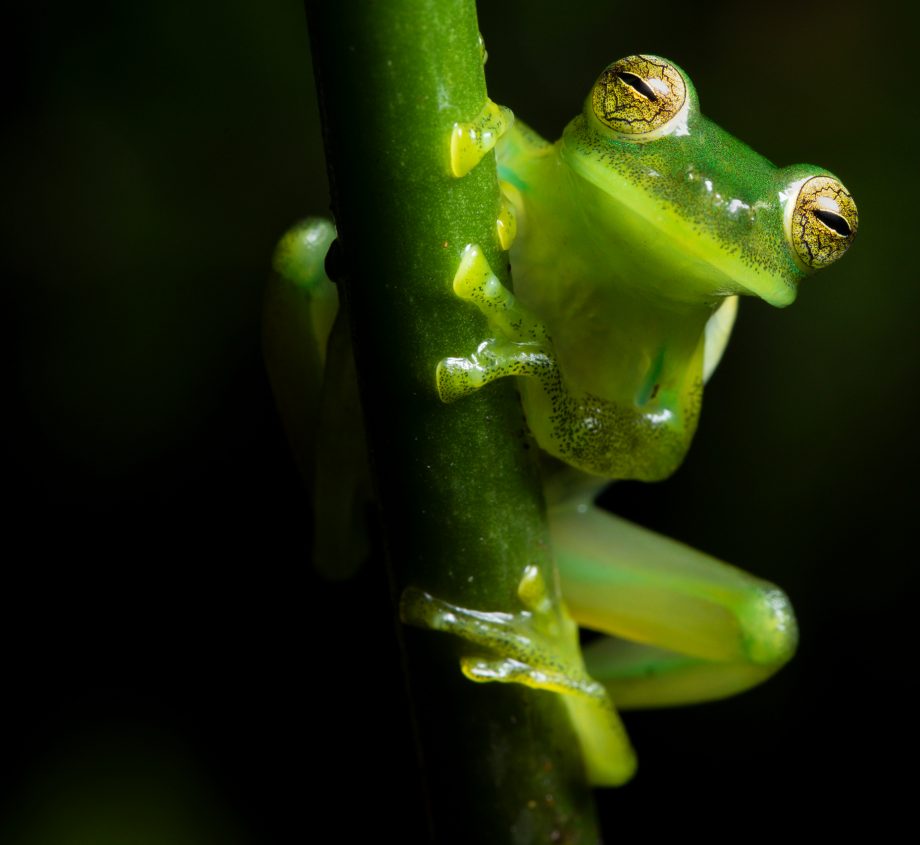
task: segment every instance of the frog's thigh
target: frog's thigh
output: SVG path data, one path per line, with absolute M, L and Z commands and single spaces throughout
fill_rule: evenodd
M 616 705 L 623 708 L 671 705 L 720 698 L 751 687 L 771 675 L 794 654 L 798 633 L 789 600 L 777 587 L 690 548 L 592 507 L 581 513 L 575 507 L 550 511 L 550 526 L 565 599 L 574 618 L 582 625 L 632 642 L 604 639 L 592 645 L 584 652 L 589 673 L 608 688 Z
M 303 477 L 309 479 L 314 475 L 313 459 L 318 418 L 317 412 L 326 360 L 326 346 L 338 308 L 337 290 L 324 273 L 326 255 L 335 237 L 335 228 L 330 221 L 319 218 L 308 218 L 292 227 L 280 240 L 273 259 L 274 271 L 266 287 L 262 317 L 263 353 L 271 385 L 290 444 Z
M 344 578 L 353 575 L 367 558 L 369 547 L 366 527 L 372 498 L 369 463 L 348 316 L 340 311 L 329 336 L 324 378 L 318 410 L 318 425 L 315 443 L 313 490 L 314 531 L 313 556 L 315 568 L 326 578 Z

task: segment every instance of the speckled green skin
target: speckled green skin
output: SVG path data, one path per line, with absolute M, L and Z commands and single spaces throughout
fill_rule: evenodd
M 680 465 L 695 431 L 701 405 L 704 330 L 709 319 L 728 294 L 754 294 L 779 307 L 793 302 L 798 281 L 808 273 L 797 261 L 785 232 L 784 213 L 797 181 L 826 171 L 806 165 L 780 169 L 701 115 L 695 92 L 689 87 L 686 127 L 646 144 L 620 138 L 597 120 L 590 105 L 568 125 L 560 141 L 551 146 L 519 123 L 498 146 L 500 178 L 515 187 L 507 193 L 518 218 L 518 236 L 511 250 L 515 295 L 523 306 L 547 327 L 557 368 L 542 379 L 521 379 L 520 386 L 529 423 L 542 447 L 567 463 L 599 476 L 653 480 L 666 477 Z

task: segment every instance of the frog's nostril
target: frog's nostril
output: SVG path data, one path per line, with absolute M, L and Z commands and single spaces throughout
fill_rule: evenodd
M 828 210 L 818 209 L 813 212 L 815 217 L 828 228 L 839 236 L 845 238 L 849 237 L 851 233 L 851 229 L 849 223 L 843 216 Z
M 619 71 L 616 75 L 622 82 L 639 94 L 652 102 L 655 102 L 659 99 L 652 89 L 644 79 L 637 75 L 626 71 Z

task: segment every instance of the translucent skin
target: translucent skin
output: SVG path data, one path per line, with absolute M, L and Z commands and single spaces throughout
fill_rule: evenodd
M 508 132 L 511 113 L 489 102 L 470 123 L 456 124 L 450 140 L 452 175 L 463 179 L 495 145 L 507 204 L 496 223 L 501 245 L 511 251 L 516 292 L 502 286 L 477 244 L 464 245 L 452 284 L 453 293 L 485 315 L 489 332 L 472 353 L 439 361 L 433 380 L 443 402 L 459 401 L 496 379 L 516 375 L 529 424 L 543 449 L 562 460 L 543 464 L 549 527 L 564 603 L 551 600 L 546 578 L 521 549 L 520 607 L 464 608 L 411 586 L 403 592 L 402 621 L 462 637 L 476 647 L 461 659 L 462 670 L 472 681 L 516 683 L 560 695 L 583 750 L 586 775 L 595 785 L 618 785 L 630 779 L 637 762 L 615 708 L 660 707 L 724 697 L 760 683 L 792 657 L 798 640 L 795 619 L 787 597 L 772 584 L 595 508 L 592 499 L 605 478 L 662 479 L 680 464 L 696 427 L 704 382 L 723 354 L 740 294 L 755 294 L 780 307 L 792 302 L 800 278 L 840 257 L 856 235 L 856 208 L 845 188 L 824 170 L 806 166 L 778 169 L 700 115 L 694 90 L 677 67 L 653 56 L 632 56 L 610 65 L 559 142 L 551 146 L 521 125 Z M 353 445 L 362 435 L 342 421 L 360 417 L 346 336 L 331 330 L 336 298 L 321 272 L 332 226 L 314 219 L 298 226 L 283 240 L 276 257 L 279 287 L 266 306 L 267 356 L 276 393 L 295 438 L 313 432 L 314 443 L 302 450 L 318 491 L 317 556 L 342 565 L 355 534 L 348 515 L 356 513 L 348 463 L 366 464 Z M 319 375 L 324 365 L 324 417 L 311 422 L 306 409 L 318 406 Z M 607 634 L 582 651 L 576 624 Z
M 794 654 L 798 632 L 789 599 L 776 586 L 592 507 L 601 478 L 661 479 L 679 467 L 698 423 L 703 385 L 724 351 L 740 293 L 756 295 L 779 307 L 793 302 L 800 279 L 844 254 L 855 235 L 858 217 L 851 195 L 826 171 L 804 165 L 780 169 L 700 115 L 695 91 L 679 67 L 644 54 L 621 59 L 604 69 L 580 114 L 552 146 L 518 123 L 495 147 L 505 200 L 515 214 L 498 219 L 498 235 L 511 257 L 514 293 L 500 283 L 475 243 L 465 246 L 451 288 L 486 317 L 489 332 L 471 355 L 442 359 L 434 376 L 441 400 L 454 402 L 498 378 L 516 376 L 529 426 L 541 447 L 559 461 L 544 461 L 544 482 L 553 550 L 567 611 L 578 624 L 610 635 L 585 649 L 583 664 L 536 600 L 526 613 L 488 615 L 415 594 L 404 605 L 405 620 L 458 634 L 493 652 L 489 660 L 464 669 L 471 678 L 521 683 L 562 694 L 585 754 L 587 775 L 595 784 L 616 785 L 628 779 L 636 762 L 613 708 L 666 706 L 723 697 L 756 685 L 779 669 Z M 489 108 L 457 134 L 478 140 L 483 120 L 500 113 Z M 469 172 L 465 158 L 453 172 Z
M 548 330 L 558 371 L 556 379 L 520 379 L 527 419 L 542 448 L 574 467 L 605 477 L 658 480 L 677 469 L 694 435 L 701 405 L 706 325 L 728 295 L 752 293 L 779 307 L 793 302 L 798 282 L 810 271 L 798 261 L 783 226 L 787 203 L 794 202 L 796 183 L 827 171 L 804 165 L 780 169 L 701 115 L 695 93 L 688 80 L 685 117 L 672 133 L 643 143 L 617 135 L 596 119 L 590 95 L 583 113 L 570 123 L 559 142 L 551 146 L 519 123 L 498 144 L 499 172 L 518 220 L 518 236 L 510 250 L 516 298 Z

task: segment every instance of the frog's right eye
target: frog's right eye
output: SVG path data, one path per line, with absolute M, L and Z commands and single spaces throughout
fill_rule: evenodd
M 858 211 L 851 194 L 840 181 L 830 175 L 818 175 L 800 181 L 794 201 L 788 203 L 785 218 L 786 231 L 798 258 L 807 268 L 820 269 L 832 263 L 845 253 L 854 240 L 858 227 Z
M 642 142 L 649 141 L 685 129 L 688 104 L 688 87 L 681 71 L 667 60 L 651 55 L 634 55 L 619 60 L 606 68 L 595 83 L 591 96 L 594 115 L 600 122 L 626 139 Z

